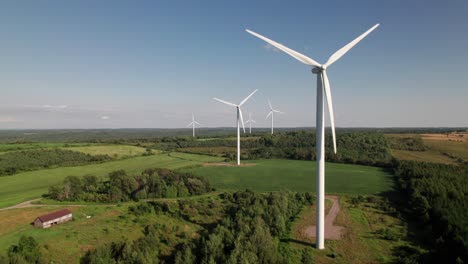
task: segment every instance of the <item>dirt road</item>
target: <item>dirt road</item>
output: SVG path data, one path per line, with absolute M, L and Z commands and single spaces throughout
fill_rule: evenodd
M 337 240 L 341 239 L 346 230 L 343 226 L 334 226 L 334 222 L 340 210 L 339 201 L 339 196 L 328 196 L 327 194 L 326 199 L 331 200 L 333 204 L 325 218 L 325 239 Z M 305 231 L 305 234 L 310 237 L 316 237 L 316 226 L 314 225 L 312 226 L 308 226 Z

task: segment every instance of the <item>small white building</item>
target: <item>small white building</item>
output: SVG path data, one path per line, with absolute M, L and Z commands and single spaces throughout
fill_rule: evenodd
M 68 209 L 64 209 L 44 215 L 37 217 L 34 221 L 34 226 L 40 228 L 48 228 L 54 225 L 66 222 L 70 220 L 72 220 L 72 212 Z

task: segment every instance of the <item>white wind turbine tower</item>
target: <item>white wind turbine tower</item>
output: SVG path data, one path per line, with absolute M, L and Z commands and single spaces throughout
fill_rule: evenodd
M 193 134 L 192 132 L 193 136 L 194 138 L 195 136 L 195 126 L 197 125 L 201 126 L 201 124 L 195 121 L 195 118 L 193 112 L 192 114 L 192 122 L 187 125 L 187 127 L 188 127 L 192 126 Z
M 217 98 L 213 98 L 213 99 L 223 103 L 231 106 L 236 107 L 237 113 L 237 165 L 240 165 L 240 125 L 241 123 L 245 134 L 245 130 L 241 107 L 246 101 L 258 91 L 258 89 L 254 91 L 237 105 L 223 100 Z
M 251 118 L 251 113 L 249 113 L 249 119 L 244 123 L 248 123 L 249 125 L 249 134 L 251 134 L 252 123 L 256 123 L 256 121 Z
M 273 109 L 272 105 L 269 99 L 268 100 L 268 104 L 270 108 L 270 112 L 269 113 L 266 117 L 266 119 L 271 116 L 271 134 L 275 133 L 274 132 L 274 113 L 279 113 L 283 114 L 284 113 L 278 110 Z
M 325 64 L 320 64 L 314 60 L 306 56 L 288 48 L 283 45 L 254 32 L 246 29 L 247 32 L 265 41 L 271 45 L 284 52 L 303 63 L 312 66 L 312 73 L 317 74 L 316 132 L 316 153 L 317 157 L 316 178 L 317 205 L 316 236 L 316 247 L 319 249 L 324 249 L 324 210 L 325 182 L 324 175 L 325 171 L 324 146 L 324 105 L 323 101 L 325 93 L 329 111 L 331 127 L 333 139 L 334 152 L 336 153 L 336 149 L 335 128 L 333 111 L 329 80 L 326 72 L 327 68 L 335 62 L 376 28 L 380 25 L 378 23 L 349 43 L 337 51 L 329 58 Z

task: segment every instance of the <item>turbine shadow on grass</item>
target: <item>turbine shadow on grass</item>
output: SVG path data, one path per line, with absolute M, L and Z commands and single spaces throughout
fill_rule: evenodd
M 279 240 L 282 242 L 292 243 L 299 244 L 305 246 L 317 247 L 316 246 L 316 245 L 317 244 L 304 241 L 301 241 L 296 239 L 288 238 L 283 238 Z

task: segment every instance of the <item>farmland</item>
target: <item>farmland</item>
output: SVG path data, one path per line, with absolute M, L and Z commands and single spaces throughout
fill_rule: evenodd
M 315 191 L 315 162 L 310 161 L 278 160 L 257 160 L 247 161 L 248 164 L 253 164 L 253 166 L 245 166 L 241 167 L 229 166 L 207 166 L 199 167 L 189 170 L 194 174 L 207 177 L 214 187 L 225 190 L 238 190 L 249 189 L 262 192 L 275 191 L 283 189 L 287 189 L 295 191 Z M 326 163 L 326 189 L 328 193 L 366 194 L 375 194 L 390 191 L 392 188 L 392 182 L 391 175 L 380 168 L 356 165 Z
M 387 134 L 386 136 L 389 140 L 397 141 L 403 139 L 419 139 L 424 146 L 425 150 L 403 149 L 392 149 L 392 155 L 399 159 L 406 160 L 410 160 L 430 162 L 446 164 L 459 164 L 464 162 L 468 162 L 468 137 L 466 133 L 449 133 L 445 134 Z
M 107 155 L 113 158 L 120 158 L 136 156 L 141 155 L 145 153 L 145 149 L 140 147 L 125 145 L 99 145 L 95 146 L 83 146 L 65 147 L 65 149 L 81 152 L 86 154 L 95 155 Z

